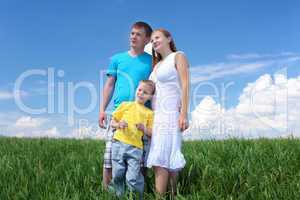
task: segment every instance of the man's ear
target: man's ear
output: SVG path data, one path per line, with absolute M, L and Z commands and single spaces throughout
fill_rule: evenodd
M 151 38 L 150 37 L 146 37 L 145 42 L 147 45 L 151 40 Z

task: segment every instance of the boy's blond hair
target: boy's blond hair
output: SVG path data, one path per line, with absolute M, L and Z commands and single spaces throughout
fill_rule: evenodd
M 151 87 L 152 91 L 151 95 L 152 93 L 152 96 L 155 92 L 155 83 L 151 80 L 141 80 L 140 83 L 143 83 Z

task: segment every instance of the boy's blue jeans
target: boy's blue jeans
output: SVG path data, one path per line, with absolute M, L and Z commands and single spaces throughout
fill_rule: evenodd
M 112 146 L 112 178 L 111 185 L 113 189 L 117 196 L 123 196 L 125 191 L 126 184 L 129 190 L 129 191 L 138 193 L 141 198 L 144 190 L 144 178 L 141 172 L 141 165 L 143 153 L 143 150 L 121 142 L 113 139 Z

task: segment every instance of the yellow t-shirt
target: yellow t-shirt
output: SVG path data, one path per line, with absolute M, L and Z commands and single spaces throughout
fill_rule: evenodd
M 140 104 L 136 102 L 123 102 L 123 103 L 119 105 L 117 109 L 113 112 L 112 116 L 116 121 L 120 121 L 123 120 L 127 122 L 128 126 L 127 128 L 123 129 L 117 129 L 115 133 L 113 138 L 127 144 L 143 149 L 143 144 L 142 140 L 143 132 L 138 130 L 136 127 L 136 124 L 141 123 L 147 128 L 152 128 L 153 118 L 154 114 L 153 111 L 143 105 Z

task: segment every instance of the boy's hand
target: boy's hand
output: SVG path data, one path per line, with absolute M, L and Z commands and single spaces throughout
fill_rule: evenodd
M 125 121 L 120 121 L 119 123 L 119 127 L 120 129 L 124 129 L 128 127 L 128 123 Z
M 144 124 L 140 123 L 138 124 L 136 124 L 136 128 L 140 131 L 143 131 L 141 132 L 145 133 L 145 128 Z

